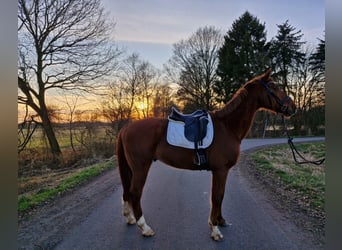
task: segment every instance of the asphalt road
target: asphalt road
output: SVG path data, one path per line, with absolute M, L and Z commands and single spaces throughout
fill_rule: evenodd
M 148 238 L 143 237 L 137 227 L 126 225 L 125 220 L 121 213 L 121 199 L 122 191 L 121 187 L 97 206 L 89 216 L 81 223 L 70 230 L 68 235 L 57 245 L 56 249 L 184 249 L 314 249 L 310 242 L 299 229 L 273 208 L 265 196 L 242 175 L 238 167 L 233 167 L 228 176 L 223 206 L 223 217 L 233 225 L 220 229 L 225 238 L 223 242 L 214 242 L 210 237 L 208 223 L 207 224 L 210 208 L 209 200 L 210 196 L 211 173 L 206 171 L 193 171 L 179 170 L 167 166 L 157 161 L 151 168 L 144 190 L 142 201 L 143 212 L 146 220 L 156 233 L 154 237 Z M 255 147 L 270 144 L 284 143 L 287 139 L 249 139 L 242 142 L 241 147 L 242 151 Z M 295 139 L 294 142 L 313 140 L 318 138 Z

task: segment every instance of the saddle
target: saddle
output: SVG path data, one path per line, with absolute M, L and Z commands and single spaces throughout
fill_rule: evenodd
M 199 166 L 207 165 L 207 161 L 204 149 L 197 147 L 203 144 L 203 138 L 206 136 L 207 132 L 208 116 L 208 112 L 204 110 L 198 110 L 190 114 L 182 114 L 173 106 L 171 112 L 168 118 L 172 120 L 184 123 L 184 136 L 190 141 L 194 143 L 195 153 L 195 158 L 194 163 Z

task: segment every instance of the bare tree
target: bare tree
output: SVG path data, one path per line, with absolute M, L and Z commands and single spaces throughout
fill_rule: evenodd
M 125 94 L 126 94 L 129 105 L 128 108 L 128 119 L 131 119 L 133 109 L 138 95 L 139 95 L 141 83 L 139 74 L 141 65 L 141 59 L 140 59 L 138 54 L 134 53 L 133 54 L 127 57 L 123 62 L 122 68 L 121 69 L 121 73 L 119 77 L 120 78 L 119 80 L 125 90 Z
M 160 75 L 158 71 L 148 62 L 141 59 L 137 53 L 133 53 L 124 60 L 120 71 L 121 73 L 118 80 L 121 85 L 125 90 L 125 94 L 127 98 L 129 104 L 128 109 L 128 118 L 132 119 L 133 115 L 132 114 L 135 110 L 139 117 L 141 111 L 143 113 L 143 117 L 148 117 L 149 113 L 151 109 L 151 103 L 153 95 L 154 90 L 158 84 Z M 138 107 L 137 104 L 144 106 L 142 107 Z
M 310 63 L 310 59 L 313 55 L 313 51 L 307 47 L 304 52 L 305 56 L 303 60 L 289 78 L 289 84 L 290 90 L 296 104 L 298 111 L 296 115 L 293 120 L 296 132 L 300 132 L 301 126 L 309 130 L 316 129 L 317 123 L 321 122 L 320 126 L 325 121 L 312 121 L 312 115 L 313 111 L 317 109 L 317 107 L 323 107 L 323 111 L 325 106 L 324 95 L 324 81 L 313 72 Z
M 61 151 L 48 115 L 46 104 L 46 95 L 48 91 L 55 89 L 73 90 L 94 91 L 98 85 L 96 80 L 110 73 L 116 67 L 116 60 L 119 52 L 110 40 L 110 33 L 115 25 L 112 21 L 108 21 L 108 16 L 100 4 L 100 0 L 18 0 L 18 36 L 19 40 L 18 77 L 18 85 L 19 89 L 18 102 L 29 106 L 38 114 L 49 142 L 51 151 L 57 160 L 60 155 Z
M 148 62 L 141 59 L 138 54 L 133 53 L 123 60 L 119 76 L 113 81 L 108 84 L 107 89 L 105 93 L 105 97 L 101 103 L 101 110 L 103 117 L 110 121 L 111 125 L 111 131 L 107 130 L 107 134 L 114 137 L 118 132 L 129 120 L 134 119 L 144 118 L 148 117 L 153 111 L 154 99 L 156 94 L 156 90 L 159 86 L 160 72 Z
M 122 81 L 117 83 L 110 83 L 108 86 L 108 90 L 104 99 L 101 104 L 102 110 L 102 115 L 112 124 L 112 130 L 116 135 L 126 122 L 128 122 L 130 114 L 130 100 L 127 99 L 129 98 L 126 94 L 126 90 Z
M 160 80 L 160 73 L 151 64 L 147 62 L 143 62 L 140 68 L 141 88 L 139 101 L 142 105 L 141 110 L 139 110 L 143 113 L 143 117 L 145 118 L 149 117 L 150 114 L 152 109 L 152 104 L 153 98 Z
M 173 45 L 173 55 L 169 62 L 167 69 L 169 76 L 173 77 L 174 82 L 179 85 L 179 89 L 178 94 L 181 99 L 195 108 L 212 109 L 214 106 L 214 98 L 213 85 L 217 79 L 216 71 L 218 63 L 218 53 L 219 49 L 222 44 L 222 36 L 219 30 L 218 30 L 213 27 L 205 27 L 203 28 L 199 28 L 189 39 L 181 41 Z
M 75 110 L 74 115 L 74 120 L 77 125 L 77 133 L 75 133 L 73 137 L 75 141 L 79 143 L 82 148 L 81 150 L 89 156 L 94 158 L 96 151 L 95 146 L 98 136 L 99 128 L 98 124 L 101 114 L 95 110 Z
M 70 100 L 70 102 L 65 96 L 65 102 L 68 107 L 69 111 L 68 123 L 69 127 L 69 132 L 70 144 L 72 149 L 75 154 L 76 152 L 76 150 L 74 144 L 73 128 L 74 118 L 75 112 L 77 107 L 77 103 L 79 98 L 79 96 L 75 96 L 75 97 Z
M 172 106 L 175 106 L 173 98 L 174 94 L 171 87 L 169 85 L 165 84 L 163 85 L 158 85 L 156 89 L 155 94 L 153 108 L 153 115 L 156 117 L 167 118 L 167 117 L 170 112 Z

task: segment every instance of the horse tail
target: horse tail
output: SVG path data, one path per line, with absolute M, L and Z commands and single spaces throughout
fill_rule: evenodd
M 126 157 L 122 139 L 122 131 L 120 131 L 117 138 L 116 149 L 117 157 L 119 168 L 119 173 L 120 175 L 123 188 L 123 200 L 128 202 L 129 198 L 129 192 L 131 184 L 132 174 L 132 172 L 129 165 Z

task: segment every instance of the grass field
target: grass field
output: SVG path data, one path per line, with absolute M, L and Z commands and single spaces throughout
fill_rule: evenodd
M 37 129 L 34 133 L 31 139 L 23 151 L 18 154 L 18 174 L 20 177 L 25 175 L 28 176 L 36 175 L 36 173 L 42 172 L 46 169 L 67 168 L 71 168 L 81 160 L 85 159 L 104 158 L 110 158 L 115 152 L 115 136 L 109 125 L 103 125 L 85 124 L 84 126 L 80 126 L 72 128 L 72 138 L 73 144 L 71 145 L 70 131 L 66 125 L 55 129 L 55 133 L 62 152 L 62 160 L 56 163 L 51 152 L 46 138 L 41 128 Z
M 103 126 L 105 125 L 99 126 L 90 124 L 89 126 L 81 126 L 72 128 L 73 142 L 74 146 L 78 147 L 82 145 L 82 143 L 88 143 L 91 138 L 95 141 L 101 141 L 110 140 L 109 136 L 107 132 L 111 128 L 108 126 Z M 44 135 L 42 128 L 38 128 L 34 133 L 30 141 L 27 145 L 27 148 L 30 149 L 34 148 L 34 149 L 47 147 L 47 140 Z M 70 134 L 70 130 L 66 127 L 62 127 L 60 128 L 56 128 L 55 131 L 56 136 L 61 149 L 70 148 L 71 146 Z

